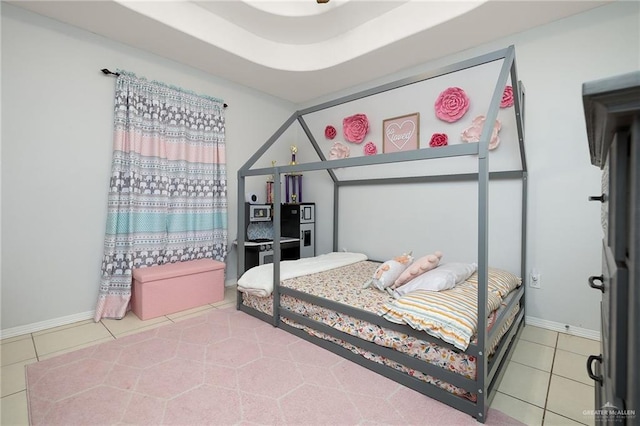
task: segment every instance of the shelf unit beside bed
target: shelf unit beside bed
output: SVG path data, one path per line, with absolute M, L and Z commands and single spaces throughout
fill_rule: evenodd
M 526 244 L 527 170 L 524 143 L 524 89 L 517 77 L 514 46 L 470 59 L 409 78 L 390 83 L 295 112 L 238 171 L 238 200 L 244 199 L 246 177 L 272 175 L 277 178 L 284 174 L 326 170 L 334 184 L 333 250 L 338 252 L 338 215 L 341 188 L 358 185 L 389 185 L 419 183 L 477 182 L 478 190 L 478 270 L 478 321 L 476 339 L 464 352 L 424 332 L 415 330 L 408 326 L 393 323 L 374 313 L 310 294 L 281 285 L 280 249 L 279 244 L 282 194 L 279 185 L 274 186 L 274 255 L 272 305 L 269 314 L 243 304 L 243 294 L 238 294 L 238 309 L 288 331 L 406 386 L 466 413 L 484 423 L 492 399 L 514 346 L 515 338 L 524 325 L 525 286 L 521 285 L 505 302 L 505 311 L 511 311 L 519 306 L 519 310 L 513 319 L 506 315 L 498 316 L 490 331 L 487 330 L 488 321 L 487 302 L 489 296 L 488 219 L 488 189 L 490 181 L 509 180 L 521 182 L 521 231 L 520 276 L 525 277 Z M 489 63 L 503 60 L 486 116 L 486 122 L 493 123 L 497 117 L 504 88 L 510 76 L 514 92 L 514 109 L 521 166 L 516 170 L 490 172 L 488 149 L 492 126 L 485 126 L 478 143 L 458 144 L 432 149 L 424 149 L 327 161 L 304 119 L 305 115 L 377 94 Z M 361 320 L 388 330 L 397 331 L 422 341 L 437 343 L 440 347 L 475 358 L 475 378 L 468 378 L 401 352 L 359 338 L 303 316 L 281 306 L 281 298 L 290 297 Z M 350 180 L 339 180 L 333 169 L 452 157 L 477 156 L 478 173 L 467 173 Z M 295 121 L 299 123 L 320 159 L 316 162 L 265 168 L 250 169 L 256 162 Z M 474 398 L 464 398 L 391 367 L 367 358 L 334 342 L 346 342 L 347 346 L 352 345 L 469 392 Z M 290 325 L 291 321 L 327 336 L 327 340 Z M 238 242 L 238 265 L 244 265 L 242 241 Z M 244 209 L 239 208 L 237 224 L 244 223 Z M 489 346 L 498 339 L 498 332 L 504 335 L 494 350 Z

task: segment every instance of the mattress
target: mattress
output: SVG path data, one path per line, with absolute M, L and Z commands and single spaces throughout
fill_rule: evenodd
M 475 381 L 476 375 L 475 357 L 456 349 L 421 340 L 403 333 L 375 325 L 363 320 L 303 301 L 288 295 L 281 295 L 280 300 L 281 307 L 332 327 L 359 338 L 412 356 Z M 376 314 L 382 305 L 395 300 L 389 294 L 371 288 L 363 289 L 363 284 L 371 278 L 379 263 L 370 261 L 363 261 L 328 271 L 294 278 L 282 281 L 281 286 L 344 304 Z M 284 322 L 315 336 L 335 343 L 378 363 L 384 364 L 470 400 L 475 400 L 475 395 L 462 389 L 378 355 L 326 334 L 284 318 Z M 499 308 L 488 316 L 488 329 L 491 329 L 498 315 L 506 314 L 510 316 L 490 346 L 490 354 L 498 346 L 500 339 L 510 327 L 519 310 L 519 303 L 509 312 L 503 313 L 511 297 L 505 297 Z M 256 310 L 271 316 L 273 308 L 273 297 L 259 297 L 243 293 L 243 304 Z

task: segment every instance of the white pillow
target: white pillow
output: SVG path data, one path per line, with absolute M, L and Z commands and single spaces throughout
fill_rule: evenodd
M 419 290 L 440 291 L 450 289 L 469 278 L 477 269 L 477 264 L 455 263 L 447 263 L 439 266 L 418 276 L 402 286 L 393 291 L 393 297 L 398 298 L 413 291 Z

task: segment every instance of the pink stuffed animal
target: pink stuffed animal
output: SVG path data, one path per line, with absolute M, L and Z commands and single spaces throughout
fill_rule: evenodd
M 413 259 L 410 253 L 408 255 L 406 253 L 400 256 L 394 257 L 393 261 L 394 261 L 402 265 L 406 265 L 410 264 Z M 374 278 L 380 279 L 383 273 L 390 270 L 390 264 L 386 263 L 379 267 L 375 274 Z
M 427 255 L 417 260 L 410 266 L 402 272 L 402 273 L 396 280 L 391 287 L 391 289 L 395 289 L 405 284 L 414 278 L 424 273 L 437 267 L 443 255 L 441 251 L 437 251 L 433 254 Z
M 374 273 L 372 279 L 365 283 L 363 287 L 365 289 L 371 286 L 383 291 L 389 286 L 393 284 L 397 277 L 410 265 L 413 260 L 411 253 L 405 254 L 395 257 L 391 260 L 387 261 L 378 267 Z

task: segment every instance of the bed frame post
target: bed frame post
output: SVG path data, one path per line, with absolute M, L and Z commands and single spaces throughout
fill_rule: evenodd
M 280 324 L 280 313 L 279 309 L 280 305 L 280 272 L 281 250 L 281 246 L 280 242 L 281 238 L 281 185 L 274 185 L 273 214 L 273 226 L 274 230 L 273 245 L 273 318 L 272 323 L 275 328 Z M 281 176 L 279 167 L 274 167 L 274 174 L 275 182 L 281 182 Z
M 527 237 L 527 210 L 528 206 L 527 202 L 528 196 L 528 172 L 524 140 L 525 92 L 524 85 L 518 78 L 515 57 L 511 67 L 511 80 L 514 87 L 514 100 L 515 118 L 518 135 L 519 148 L 521 160 L 521 167 L 523 172 L 522 181 L 522 192 L 521 241 L 521 276 L 524 281 L 527 274 L 527 261 L 526 257 Z M 523 297 L 526 298 L 526 291 Z M 523 300 L 523 304 L 527 301 Z
M 486 351 L 487 343 L 487 314 L 486 310 L 488 285 L 488 188 L 489 184 L 488 161 L 488 138 L 481 138 L 480 145 L 478 179 L 478 306 L 477 342 L 479 350 L 476 363 L 477 367 L 476 376 L 477 390 L 477 403 L 478 412 L 476 417 L 480 422 L 484 423 L 486 417 L 487 407 L 486 400 L 488 387 L 487 383 L 488 359 Z M 486 130 L 493 126 L 485 126 Z
M 245 262 L 245 249 L 244 251 L 245 234 L 246 230 L 243 225 L 245 222 L 245 210 L 244 205 L 242 202 L 245 190 L 245 178 L 239 169 L 237 174 L 238 178 L 237 201 L 237 205 L 242 207 L 237 209 L 237 267 L 237 277 L 239 278 L 245 272 L 244 268 Z M 236 292 L 236 309 L 240 310 L 242 303 L 242 294 L 238 289 Z
M 339 218 L 338 214 L 339 208 L 339 197 L 340 185 L 336 182 L 334 182 L 334 192 L 333 225 L 333 252 L 339 252 L 338 245 L 338 240 Z
M 489 153 L 488 148 L 492 133 L 493 125 L 485 125 L 483 129 L 479 143 L 478 164 L 478 312 L 477 341 L 479 349 L 477 360 L 477 406 L 478 410 L 477 419 L 484 424 L 489 406 L 488 354 L 487 323 L 488 279 L 489 250 L 488 243 L 489 212 L 488 207 L 489 185 Z M 499 108 L 507 81 L 512 71 L 515 60 L 515 48 L 511 45 L 506 51 L 501 70 L 496 82 L 496 86 L 486 116 L 486 123 L 494 123 L 497 118 Z

